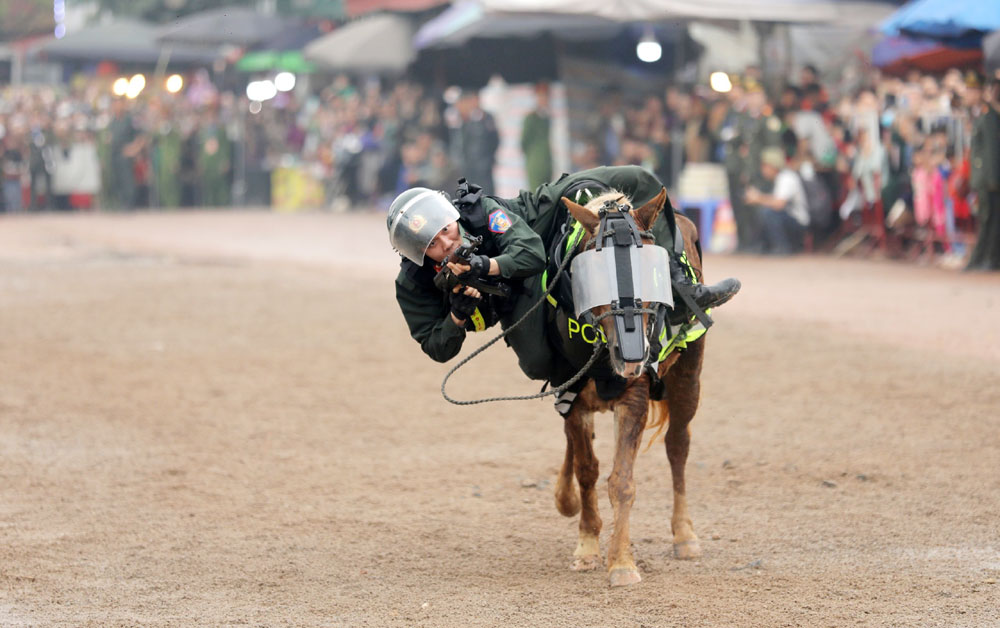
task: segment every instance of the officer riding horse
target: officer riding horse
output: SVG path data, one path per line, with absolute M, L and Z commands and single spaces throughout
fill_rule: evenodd
M 677 558 L 696 558 L 701 552 L 686 506 L 684 471 L 690 439 L 687 427 L 696 412 L 700 391 L 699 377 L 704 349 L 704 337 L 691 332 L 693 320 L 674 328 L 665 313 L 673 305 L 666 249 L 655 245 L 649 229 L 666 204 L 666 190 L 636 210 L 620 192 L 603 193 L 584 207 L 566 198 L 562 199 L 578 226 L 566 245 L 575 246 L 571 268 L 573 304 L 558 303 L 551 333 L 561 337 L 561 353 L 572 362 L 572 342 L 594 343 L 594 351 L 606 351 L 608 357 L 589 372 L 585 385 L 573 394 L 565 422 L 566 454 L 557 482 L 555 500 L 560 514 L 570 517 L 580 513 L 579 534 L 572 570 L 593 570 L 601 564 L 599 537 L 602 526 L 595 486 L 600 473 L 593 446 L 595 412 L 613 411 L 615 416 L 615 453 L 608 488 L 613 510 L 613 533 L 608 548 L 607 565 L 612 586 L 630 585 L 641 580 L 630 550 L 629 516 L 635 495 L 633 467 L 644 429 L 666 427 L 665 443 L 673 477 L 674 505 L 672 521 L 674 553 Z M 700 275 L 701 263 L 695 243 L 697 233 L 693 223 L 681 216 L 676 217 L 689 266 Z M 672 350 L 679 335 L 690 340 L 682 351 Z M 648 411 L 653 407 L 655 420 L 647 426 Z M 592 333 L 571 333 L 589 326 Z
M 465 404 L 557 394 L 555 408 L 565 419 L 567 454 L 557 483 L 556 500 L 560 512 L 569 517 L 581 512 L 580 535 L 573 569 L 594 569 L 601 563 L 598 541 L 601 525 L 595 490 L 599 467 L 592 448 L 594 411 L 614 410 L 618 429 L 614 467 L 609 486 L 616 519 L 608 557 L 612 585 L 632 584 L 640 579 L 629 550 L 628 515 L 634 496 L 632 468 L 650 406 L 656 410 L 652 427 L 666 430 L 666 446 L 674 480 L 674 546 L 677 557 L 690 558 L 700 554 L 684 500 L 684 468 L 690 440 L 686 429 L 697 407 L 704 331 L 711 323 L 707 310 L 724 304 L 741 289 L 738 279 L 726 279 L 714 285 L 703 285 L 696 230 L 691 222 L 671 211 L 662 182 L 638 166 L 598 167 L 570 175 L 508 199 L 482 195 L 479 188 L 462 180 L 454 203 L 439 191 L 413 187 L 393 201 L 386 219 L 390 242 L 402 257 L 395 296 L 412 335 L 429 357 L 443 363 L 457 356 L 468 333 L 481 331 L 499 322 L 524 374 L 531 378 L 550 382 L 556 390 L 525 397 L 501 397 L 472 401 L 455 401 L 444 392 L 445 382 L 456 369 L 501 337 L 487 343 L 452 369 L 441 388 L 449 402 Z M 643 205 L 633 210 L 632 198 Z

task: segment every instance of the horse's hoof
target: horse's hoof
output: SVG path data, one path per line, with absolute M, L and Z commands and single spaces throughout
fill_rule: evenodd
M 673 544 L 674 555 L 676 559 L 685 560 L 689 560 L 699 558 L 702 554 L 699 542 L 696 538 Z
M 597 569 L 602 563 L 600 555 L 588 555 L 586 556 L 576 557 L 570 567 L 572 571 L 592 571 Z
M 615 587 L 626 586 L 635 584 L 641 581 L 641 577 L 636 567 L 614 568 L 610 573 L 610 586 Z

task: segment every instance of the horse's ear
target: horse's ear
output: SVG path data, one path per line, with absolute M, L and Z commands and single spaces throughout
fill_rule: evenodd
M 659 194 L 640 208 L 633 211 L 637 221 L 644 229 L 650 229 L 661 211 L 665 206 L 667 198 L 667 192 L 665 188 L 662 188 Z
M 599 217 L 589 210 L 566 197 L 562 197 L 562 201 L 571 215 L 591 234 L 595 233 L 600 223 Z

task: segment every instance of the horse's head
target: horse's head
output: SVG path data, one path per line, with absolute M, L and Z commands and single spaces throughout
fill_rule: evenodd
M 666 310 L 672 303 L 668 257 L 665 249 L 655 245 L 650 229 L 665 205 L 667 192 L 664 188 L 657 196 L 638 209 L 633 208 L 630 199 L 620 192 L 612 191 L 599 196 L 582 206 L 564 197 L 562 202 L 585 230 L 572 265 L 574 302 L 577 316 L 600 323 L 607 342 L 612 367 L 619 376 L 630 379 L 640 376 L 646 364 L 658 356 L 650 356 L 651 340 L 661 331 Z

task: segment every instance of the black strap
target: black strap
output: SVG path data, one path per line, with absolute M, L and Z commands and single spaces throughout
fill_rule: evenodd
M 682 299 L 687 307 L 695 316 L 700 323 L 704 326 L 706 330 L 712 326 L 713 322 L 709 316 L 697 303 L 694 299 L 693 293 L 694 289 L 692 285 L 691 287 L 674 284 L 673 286 L 674 290 Z M 682 260 L 677 260 L 677 264 L 683 264 Z

